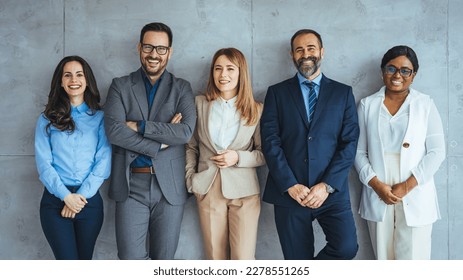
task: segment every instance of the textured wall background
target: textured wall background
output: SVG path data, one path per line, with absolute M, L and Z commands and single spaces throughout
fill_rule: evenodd
M 381 85 L 379 64 L 384 52 L 394 45 L 406 44 L 414 48 L 418 55 L 421 66 L 413 87 L 434 97 L 443 120 L 448 148 L 447 159 L 435 177 L 441 206 L 442 219 L 435 223 L 433 234 L 433 259 L 463 259 L 463 208 L 462 201 L 463 161 L 463 102 L 462 79 L 463 20 L 459 11 L 463 11 L 463 0 L 408 0 L 391 2 L 378 0 L 300 1 L 292 0 L 200 0 L 192 1 L 170 0 L 100 0 L 96 1 L 42 0 L 0 0 L 0 259 L 54 259 L 41 229 L 38 210 L 43 188 L 38 180 L 35 165 L 33 144 L 35 123 L 46 102 L 52 73 L 59 60 L 66 55 L 77 54 L 84 57 L 92 65 L 104 100 L 112 78 L 124 75 L 137 69 L 140 65 L 136 49 L 139 33 L 143 25 L 152 21 L 163 21 L 174 31 L 174 52 L 168 68 L 173 73 L 190 81 L 195 93 L 200 93 L 205 87 L 210 60 L 216 49 L 233 46 L 243 51 L 250 64 L 256 99 L 263 101 L 268 86 L 294 75 L 295 71 L 289 53 L 289 40 L 293 33 L 300 28 L 313 28 L 321 33 L 325 46 L 325 58 L 322 64 L 322 71 L 330 77 L 353 86 L 357 101 L 377 90 Z M 180 243 L 176 256 L 180 259 L 202 259 L 202 247 L 194 198 L 190 199 L 185 212 Z M 281 259 L 282 255 L 273 219 L 273 207 L 264 203 L 261 213 L 257 254 L 257 259 Z M 117 259 L 114 230 L 114 203 L 106 198 L 107 185 L 101 189 L 105 202 L 105 220 L 94 254 L 95 259 Z M 356 172 L 351 171 L 351 186 L 352 207 L 356 217 L 360 248 L 356 259 L 372 259 L 372 252 L 365 223 L 357 214 L 360 186 Z M 324 236 L 317 225 L 317 249 L 324 245 Z M 259 170 L 262 187 L 268 172 L 264 167 Z

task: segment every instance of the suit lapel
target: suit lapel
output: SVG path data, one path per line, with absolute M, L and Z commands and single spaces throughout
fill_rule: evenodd
M 289 89 L 288 90 L 293 101 L 302 119 L 307 128 L 309 128 L 309 125 L 307 117 L 307 113 L 304 100 L 302 94 L 301 87 L 300 89 L 299 81 L 296 75 L 290 82 L 288 85 Z
M 228 148 L 232 150 L 236 149 L 239 147 L 243 146 L 243 144 L 239 143 L 244 139 L 246 139 L 246 136 L 250 128 L 252 128 L 255 126 L 245 126 L 246 121 L 242 119 L 240 119 L 240 124 L 238 128 L 238 131 L 236 136 Z
M 200 119 L 202 123 L 203 131 L 204 136 L 207 138 L 207 143 L 209 144 L 209 148 L 217 153 L 216 147 L 215 146 L 212 140 L 211 136 L 209 132 L 209 117 L 211 110 L 212 106 L 212 102 L 207 102 L 206 98 L 202 99 L 201 98 L 202 102 L 200 108 L 201 111 L 197 113 L 202 115 L 197 117 Z M 201 135 L 200 138 L 202 138 Z
M 171 89 L 172 78 L 170 73 L 165 70 L 161 77 L 161 80 L 158 87 L 157 91 L 156 91 L 153 103 L 149 113 L 149 118 L 150 120 L 154 120 L 157 114 L 160 110 L 163 104 L 169 93 L 170 87 Z
M 212 102 L 208 102 L 205 100 L 204 100 L 202 108 L 203 112 L 203 116 L 204 134 L 206 134 L 208 144 L 209 142 L 210 144 L 210 148 L 217 152 L 218 151 L 217 148 L 212 140 L 211 135 L 209 132 L 209 117 L 211 113 L 212 107 Z
M 132 92 L 138 104 L 144 120 L 148 120 L 148 102 L 146 94 L 146 90 L 144 82 L 142 77 L 141 68 L 137 71 L 136 71 L 132 77 Z
M 330 95 L 332 91 L 331 88 L 332 86 L 329 80 L 329 79 L 324 76 L 323 75 L 320 84 L 320 88 L 317 102 L 314 113 L 313 119 L 311 125 L 312 126 L 316 123 L 322 113 L 329 105 L 329 101 Z

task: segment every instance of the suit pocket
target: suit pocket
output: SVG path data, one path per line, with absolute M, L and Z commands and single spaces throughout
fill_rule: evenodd
M 216 173 L 218 173 L 217 169 L 210 168 L 194 174 L 193 173 L 192 180 L 192 191 L 197 194 L 201 194 L 202 195 L 207 194 L 211 187 L 214 180 L 215 180 L 216 176 L 220 176 Z

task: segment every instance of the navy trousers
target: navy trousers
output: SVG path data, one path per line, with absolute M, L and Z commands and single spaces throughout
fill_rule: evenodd
M 103 209 L 103 201 L 98 191 L 92 198 L 87 199 L 88 202 L 81 212 L 76 214 L 75 218 L 63 218 L 60 213 L 64 206 L 64 202 L 52 194 L 45 188 L 40 205 L 40 217 L 42 228 L 47 240 L 50 245 L 56 259 L 59 260 L 88 260 L 92 259 L 95 244 L 102 226 L 104 216 Z M 77 188 L 69 188 L 71 192 L 75 192 Z
M 346 260 L 354 258 L 358 249 L 356 229 L 349 201 L 344 202 L 326 201 L 319 209 L 313 209 L 306 207 L 290 207 L 274 206 L 275 220 L 280 241 L 285 259 L 296 260 L 318 259 L 337 260 Z M 327 245 L 314 257 L 314 236 L 312 224 L 313 220 L 317 219 L 326 237 Z

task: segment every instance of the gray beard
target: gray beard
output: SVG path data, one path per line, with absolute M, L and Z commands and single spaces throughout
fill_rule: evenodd
M 319 70 L 321 64 L 319 59 L 318 59 L 315 61 L 312 60 L 314 64 L 312 65 L 314 66 L 303 66 L 302 62 L 300 63 L 296 61 L 294 61 L 294 63 L 299 73 L 307 79 Z

